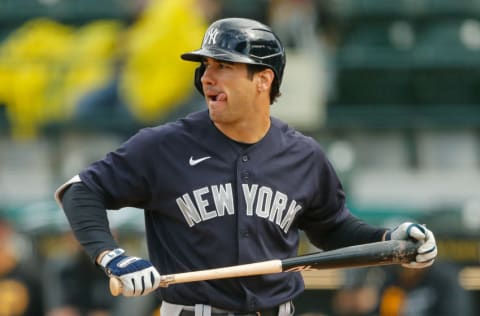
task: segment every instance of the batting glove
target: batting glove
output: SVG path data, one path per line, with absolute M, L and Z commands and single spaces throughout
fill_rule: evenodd
M 160 283 L 160 274 L 150 262 L 144 259 L 124 255 L 125 251 L 120 247 L 109 252 L 102 257 L 100 264 L 102 266 L 109 277 L 114 277 L 120 280 L 122 284 L 122 294 L 125 296 L 139 296 L 148 294 L 156 289 Z
M 412 239 L 420 242 L 421 244 L 417 251 L 416 261 L 415 261 L 401 265 L 407 268 L 425 268 L 432 265 L 437 255 L 437 248 L 435 238 L 432 232 L 422 225 L 410 222 L 406 222 L 389 231 L 387 231 L 385 239 L 388 240 L 405 240 Z

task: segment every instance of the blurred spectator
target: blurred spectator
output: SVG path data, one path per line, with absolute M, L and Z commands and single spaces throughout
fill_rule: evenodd
M 170 114 L 172 110 L 188 101 L 194 93 L 191 74 L 196 66 L 184 62 L 179 58 L 180 54 L 199 45 L 198 38 L 202 37 L 207 25 L 206 15 L 200 6 L 204 1 L 192 0 L 178 0 L 176 1 L 151 1 L 147 8 L 129 28 L 125 38 L 125 50 L 126 58 L 119 80 L 119 87 L 121 95 L 133 116 L 141 122 L 146 123 L 158 122 Z
M 221 8 L 221 0 L 189 0 L 167 1 L 152 0 L 145 3 L 134 21 L 110 20 L 91 20 L 81 26 L 71 26 L 46 18 L 36 18 L 26 22 L 7 37 L 0 45 L 0 104 L 4 105 L 11 128 L 13 137 L 21 139 L 32 139 L 36 137 L 41 127 L 51 122 L 63 121 L 73 116 L 93 118 L 103 115 L 111 119 L 133 119 L 145 123 L 155 122 L 167 115 L 178 106 L 189 101 L 193 93 L 191 82 L 192 65 L 180 61 L 171 63 L 183 52 L 198 46 L 199 34 L 203 34 L 209 18 L 218 18 Z M 132 23 L 126 28 L 126 22 Z
M 113 68 L 114 70 L 110 80 L 100 87 L 85 94 L 78 102 L 75 119 L 115 120 L 120 124 L 129 124 L 133 127 L 138 123 L 142 124 L 168 120 L 172 117 L 182 116 L 182 108 L 187 107 L 189 112 L 200 103 L 195 100 L 197 96 L 192 89 L 191 80 L 192 65 L 182 63 L 178 57 L 183 51 L 188 50 L 198 45 L 198 34 L 203 33 L 209 20 L 218 18 L 221 10 L 221 0 L 182 0 L 180 1 L 151 1 L 130 26 L 119 38 L 119 52 Z
M 52 115 L 58 117 L 58 104 L 55 98 L 47 99 L 47 91 L 51 83 L 55 82 L 61 69 L 60 65 L 68 54 L 69 48 L 73 35 L 72 29 L 54 21 L 43 18 L 38 18 L 26 22 L 20 27 L 14 31 L 1 43 L 0 50 L 0 102 L 6 106 L 6 112 L 11 128 L 12 135 L 16 138 L 29 139 L 37 136 L 38 128 L 45 120 L 52 119 Z
M 334 296 L 332 305 L 335 315 L 344 316 L 375 316 L 375 310 L 379 301 L 378 297 L 379 293 L 379 289 L 384 280 L 385 272 L 379 268 L 365 269 L 367 268 L 360 268 L 345 270 L 345 284 Z
M 461 287 L 458 281 L 458 271 L 454 265 L 442 262 L 437 262 L 427 269 L 405 269 L 397 266 L 386 268 L 386 279 L 380 293 L 379 310 L 379 316 L 421 316 L 458 315 L 467 316 L 472 315 L 472 306 L 468 292 Z
M 122 58 L 115 61 L 111 77 L 107 82 L 95 88 L 85 92 L 78 100 L 74 108 L 73 119 L 78 120 L 83 123 L 86 122 L 94 123 L 96 125 L 102 125 L 102 120 L 109 123 L 114 122 L 121 126 L 134 126 L 138 123 L 131 113 L 125 101 L 122 97 L 119 91 L 120 77 L 124 59 Z
M 457 315 L 468 316 L 473 315 L 473 307 L 469 292 L 461 287 L 458 281 L 458 272 L 455 265 L 444 262 L 437 262 L 427 269 L 407 269 L 400 266 L 389 266 L 382 268 L 360 269 L 352 270 L 347 273 L 347 285 L 336 294 L 332 304 L 337 315 L 360 316 L 444 316 Z
M 39 275 L 40 267 L 34 262 L 28 262 L 21 259 L 17 246 L 16 240 L 18 236 L 13 225 L 6 217 L 4 213 L 0 209 L 0 316 L 35 316 L 44 315 L 44 309 Z
M 70 49 L 68 61 L 65 64 L 65 71 L 63 75 L 64 84 L 58 87 L 62 89 L 63 95 L 61 100 L 63 110 L 65 114 L 64 118 L 68 118 L 76 111 L 77 103 L 86 93 L 96 89 L 100 86 L 105 86 L 116 73 L 116 64 L 114 63 L 125 27 L 122 22 L 114 20 L 94 20 L 83 26 L 75 29 L 75 42 Z
M 31 139 L 36 137 L 41 127 L 48 122 L 64 120 L 73 112 L 73 108 L 78 99 L 84 92 L 104 83 L 108 78 L 111 71 L 109 63 L 114 53 L 116 39 L 123 26 L 121 22 L 100 20 L 91 22 L 77 28 L 70 26 L 45 18 L 36 18 L 26 22 L 7 37 L 0 47 L 0 102 L 6 106 L 6 113 L 11 126 L 13 137 L 20 139 Z

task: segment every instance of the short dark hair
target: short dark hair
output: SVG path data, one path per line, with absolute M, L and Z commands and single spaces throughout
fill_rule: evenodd
M 280 86 L 279 81 L 276 75 L 275 76 L 271 86 L 270 95 L 270 102 L 272 105 L 281 94 L 279 90 Z M 270 67 L 267 67 L 262 65 L 248 64 L 247 65 L 247 72 L 250 79 L 252 79 L 254 74 L 262 71 Z

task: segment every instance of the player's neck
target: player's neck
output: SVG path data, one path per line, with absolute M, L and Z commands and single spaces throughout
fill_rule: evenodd
M 241 121 L 234 124 L 224 124 L 214 123 L 217 128 L 225 135 L 229 138 L 237 142 L 248 144 L 253 144 L 259 141 L 267 134 L 270 127 L 270 117 L 268 116 L 262 119 L 253 121 Z

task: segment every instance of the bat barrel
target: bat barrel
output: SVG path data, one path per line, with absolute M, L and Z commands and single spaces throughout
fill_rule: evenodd
M 334 250 L 296 257 L 282 260 L 282 267 L 283 271 L 298 271 L 312 269 L 345 268 L 352 267 L 359 267 L 374 266 L 394 264 L 407 263 L 415 260 L 419 244 L 413 241 L 391 240 L 347 247 Z

